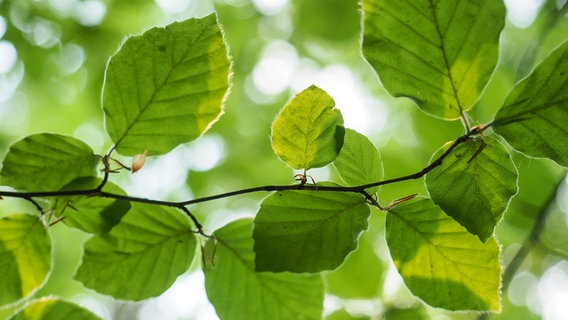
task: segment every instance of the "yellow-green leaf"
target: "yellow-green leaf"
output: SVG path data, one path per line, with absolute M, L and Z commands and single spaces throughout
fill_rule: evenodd
M 13 214 L 0 219 L 0 304 L 4 305 L 18 300 L 28 296 L 43 285 L 47 277 L 52 265 L 51 248 L 51 240 L 39 217 L 26 214 Z
M 421 199 L 416 201 L 399 205 L 387 215 L 386 226 L 386 239 L 394 263 L 410 291 L 432 306 L 452 310 L 500 311 L 500 279 L 499 246 L 493 237 L 483 243 L 445 213 L 429 199 Z
M 92 320 L 101 319 L 88 310 L 81 307 L 73 303 L 50 297 L 33 301 L 25 306 L 24 308 L 8 319 L 13 320 Z
M 363 51 L 365 57 L 378 74 L 384 87 L 395 96 L 409 97 L 415 101 L 421 109 L 432 115 L 446 119 L 456 119 L 476 102 L 490 77 L 497 62 L 499 45 L 499 35 L 504 26 L 506 10 L 503 2 L 499 0 L 420 0 L 404 1 L 382 0 L 363 0 L 364 22 Z
M 296 169 L 308 169 L 316 167 L 322 167 L 333 161 L 338 155 L 343 145 L 344 137 L 343 119 L 341 113 L 335 106 L 334 99 L 323 90 L 313 85 L 298 94 L 284 106 L 272 125 L 272 147 L 275 153 L 290 167 Z
M 103 104 L 106 128 L 119 153 L 126 155 L 142 154 L 146 149 L 149 156 L 168 152 L 180 144 L 191 141 L 204 133 L 221 114 L 223 109 L 223 100 L 229 89 L 230 61 L 227 55 L 227 49 L 215 13 L 203 18 L 172 23 L 164 28 L 152 28 L 140 36 L 130 37 L 110 60 L 106 72 L 103 96 Z

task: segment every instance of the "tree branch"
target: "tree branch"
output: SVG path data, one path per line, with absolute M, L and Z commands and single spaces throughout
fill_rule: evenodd
M 446 157 L 460 144 L 466 141 L 471 137 L 480 134 L 491 125 L 474 127 L 465 134 L 456 139 L 445 152 L 421 170 L 415 173 L 400 177 L 375 182 L 363 185 L 349 187 L 341 186 L 322 186 L 310 185 L 303 183 L 292 185 L 268 185 L 238 190 L 195 199 L 178 202 L 157 200 L 137 197 L 106 192 L 102 190 L 107 181 L 111 171 L 109 163 L 110 155 L 113 149 L 104 156 L 102 161 L 105 167 L 103 180 L 96 188 L 83 190 L 68 190 L 37 192 L 0 191 L 0 197 L 8 197 L 25 199 L 34 203 L 33 198 L 40 197 L 83 196 L 96 197 L 101 197 L 133 202 L 156 205 L 172 207 L 179 209 L 191 218 L 195 225 L 198 233 L 205 235 L 202 230 L 202 226 L 191 212 L 185 207 L 194 204 L 241 195 L 265 191 L 266 192 L 272 192 L 292 190 L 302 190 L 332 192 L 350 192 L 362 194 L 370 204 L 382 210 L 384 210 L 391 207 L 381 207 L 377 200 L 365 191 L 365 190 L 377 186 L 392 184 L 404 181 L 417 179 L 422 177 L 441 164 Z M 413 197 L 413 196 L 401 198 L 405 201 Z M 41 213 L 41 208 L 37 204 L 38 209 Z

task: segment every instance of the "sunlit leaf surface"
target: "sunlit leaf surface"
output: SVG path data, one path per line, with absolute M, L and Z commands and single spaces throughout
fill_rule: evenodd
M 44 298 L 42 299 L 33 301 L 25 306 L 24 308 L 10 318 L 10 320 L 69 320 L 73 319 L 90 320 L 101 319 L 88 310 L 81 307 L 73 303 L 54 298 Z
M 254 320 L 273 319 L 277 320 L 298 319 L 320 319 L 323 306 L 323 297 L 324 289 L 320 275 L 299 274 L 287 273 L 255 272 L 252 233 L 252 220 L 238 220 L 223 227 L 214 233 L 216 241 L 211 239 L 206 246 L 207 260 L 214 254 L 213 263 L 206 261 L 208 265 L 205 269 L 205 285 L 208 297 L 222 320 Z
M 315 86 L 311 86 L 299 93 L 287 103 L 278 115 L 272 126 L 272 147 L 275 153 L 289 166 L 296 169 L 308 169 L 327 165 L 337 157 L 343 144 L 344 138 L 343 118 L 340 112 L 335 106 L 334 100 L 323 90 Z
M 27 296 L 43 285 L 47 277 L 52 265 L 51 249 L 51 240 L 39 217 L 26 214 L 14 214 L 0 219 L 0 304 L 4 305 L 18 300 Z
M 29 136 L 13 144 L 4 160 L 2 170 L 0 174 L 2 184 L 29 191 L 56 191 L 73 180 L 80 177 L 91 177 L 96 176 L 96 168 L 101 158 L 95 155 L 90 147 L 83 142 L 72 137 L 53 134 L 43 133 Z
M 380 153 L 370 140 L 365 136 L 351 129 L 346 129 L 345 134 L 344 143 L 340 153 L 333 163 L 337 169 L 342 179 L 350 186 L 357 186 L 379 181 L 383 179 L 383 167 Z M 372 193 L 377 191 L 379 187 L 375 187 L 367 190 Z
M 386 238 L 392 258 L 407 287 L 416 295 L 432 306 L 452 310 L 500 310 L 500 271 L 499 256 L 500 250 L 494 238 L 490 238 L 484 243 L 448 216 L 429 199 L 422 199 L 417 201 L 400 205 L 388 213 L 386 224 Z
M 517 191 L 517 170 L 508 153 L 500 142 L 491 138 L 467 140 L 455 148 L 444 160 L 442 164 L 431 171 L 426 176 L 426 185 L 432 199 L 438 205 L 449 215 L 483 241 L 492 236 L 494 228 L 501 218 L 511 198 Z M 448 148 L 448 144 L 433 155 L 433 159 L 437 158 Z
M 497 113 L 495 117 L 495 131 L 506 139 L 511 146 L 529 156 L 549 158 L 568 168 L 568 42 L 557 49 L 536 68 L 532 74 L 515 86 L 506 99 L 503 106 Z
M 85 243 L 85 251 L 82 263 L 74 277 L 86 286 L 102 293 L 111 295 L 115 298 L 129 300 L 140 300 L 159 295 L 169 288 L 178 276 L 187 270 L 193 258 L 197 242 L 189 218 L 177 210 L 170 208 L 133 203 L 131 209 L 113 229 L 107 234 L 96 235 Z
M 227 55 L 227 49 L 215 13 L 201 19 L 191 19 L 181 22 L 172 23 L 164 28 L 152 28 L 140 36 L 130 37 L 111 59 L 107 68 L 103 96 L 103 105 L 105 113 L 107 130 L 120 153 L 126 155 L 142 154 L 146 149 L 149 155 L 166 153 L 181 143 L 190 141 L 200 136 L 218 119 L 223 109 L 223 100 L 229 88 L 230 61 Z
M 420 108 L 432 115 L 446 119 L 459 118 L 462 112 L 472 107 L 485 86 L 497 62 L 500 33 L 504 25 L 506 11 L 502 1 L 486 0 L 434 1 L 428 0 L 402 1 L 380 0 L 363 0 L 364 22 L 363 54 L 378 74 L 384 87 L 393 95 L 412 98 Z

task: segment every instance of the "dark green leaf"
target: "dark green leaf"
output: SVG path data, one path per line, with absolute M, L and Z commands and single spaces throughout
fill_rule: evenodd
M 159 295 L 169 288 L 180 274 L 187 270 L 192 260 L 196 247 L 196 241 L 191 222 L 187 216 L 172 208 L 133 203 L 131 209 L 113 229 L 107 234 L 96 235 L 85 244 L 85 251 L 82 264 L 74 277 L 86 286 L 102 293 L 111 295 L 117 299 L 134 300 L 140 300 Z
M 345 134 L 344 143 L 338 157 L 333 162 L 343 180 L 349 185 L 354 186 L 362 185 L 383 180 L 383 168 L 380 153 L 369 139 L 365 136 L 351 129 L 346 129 Z M 375 193 L 378 189 L 377 187 L 366 190 L 371 193 Z
M 425 320 L 429 319 L 429 318 L 422 304 L 418 306 L 409 308 L 392 308 L 386 311 L 384 315 L 384 320 Z
M 255 272 L 252 233 L 252 221 L 247 219 L 233 222 L 214 232 L 216 241 L 211 239 L 206 246 L 206 252 L 214 254 L 214 264 L 204 268 L 205 274 L 205 285 L 209 299 L 214 306 L 220 318 L 229 320 L 300 319 L 320 319 L 323 307 L 323 285 L 320 275 L 284 273 Z
M 295 191 L 286 191 L 272 194 L 263 201 L 254 221 L 254 249 L 256 256 L 256 271 L 267 271 L 315 272 L 334 269 L 342 263 L 349 252 L 356 248 L 358 238 L 360 233 L 367 228 L 367 220 L 369 216 L 369 209 L 362 195 L 354 193 Z
M 172 23 L 164 28 L 154 28 L 147 31 L 143 35 L 129 38 L 111 59 L 106 72 L 103 100 L 107 129 L 119 152 L 125 155 L 133 155 L 143 153 L 146 149 L 149 155 L 162 154 L 168 152 L 178 145 L 195 139 L 205 132 L 222 113 L 224 96 L 228 93 L 229 84 L 230 64 L 225 43 L 214 13 L 201 19 L 191 19 L 181 22 Z
M 412 98 L 420 108 L 432 115 L 446 119 L 456 119 L 476 102 L 492 73 L 497 61 L 499 45 L 499 36 L 505 22 L 505 7 L 502 1 L 488 0 L 437 1 L 427 0 L 403 1 L 378 0 L 363 0 L 364 22 L 363 54 L 378 74 L 385 88 L 393 95 Z
M 3 305 L 16 301 L 29 295 L 43 285 L 47 277 L 52 265 L 51 249 L 51 240 L 47 233 L 47 231 L 38 217 L 25 214 L 13 214 L 0 219 L 0 304 Z
M 334 100 L 323 90 L 313 85 L 298 94 L 284 106 L 272 125 L 272 147 L 275 153 L 289 166 L 296 169 L 308 169 L 316 167 L 322 167 L 333 161 L 338 155 L 343 144 L 344 136 L 343 119 L 341 113 L 335 106 Z
M 511 146 L 529 156 L 549 158 L 568 168 L 568 41 L 548 56 L 536 69 L 533 73 L 515 86 L 506 99 L 503 106 L 496 114 L 494 128 L 497 133 L 504 137 Z
M 386 239 L 393 260 L 407 287 L 416 295 L 432 306 L 452 310 L 483 310 L 500 311 L 500 278 L 499 247 L 493 237 L 483 243 L 448 216 L 428 198 L 412 202 L 399 205 L 387 215 L 386 226 Z
M 375 244 L 377 240 L 377 232 L 372 229 L 377 226 L 384 227 L 377 221 L 372 221 L 379 215 L 375 215 L 371 217 L 369 230 L 363 232 L 358 241 L 357 249 L 350 253 L 342 264 L 336 269 L 330 272 L 325 272 L 324 277 L 327 293 L 345 299 L 353 299 L 372 298 L 378 296 L 382 288 L 382 280 L 386 271 L 386 267 L 376 254 L 375 248 Z
M 78 196 L 71 196 L 69 197 L 58 197 L 53 199 L 54 216 L 63 218 L 62 222 L 70 226 L 82 230 L 89 233 L 100 233 L 107 232 L 115 225 L 119 223 L 121 219 L 127 212 L 130 208 L 130 202 L 102 197 Z M 96 178 L 80 178 L 63 187 L 63 190 L 86 190 L 96 188 L 102 181 Z M 108 181 L 104 186 L 103 191 L 115 194 L 127 195 L 120 187 Z
M 73 180 L 80 177 L 91 177 L 96 176 L 96 168 L 100 160 L 99 156 L 95 155 L 90 147 L 83 142 L 72 137 L 43 133 L 29 136 L 13 144 L 4 160 L 2 169 L 0 173 L 2 184 L 16 188 L 31 191 L 56 191 Z
M 13 320 L 71 320 L 75 319 L 86 320 L 94 320 L 101 319 L 88 310 L 81 307 L 73 303 L 49 297 L 51 298 L 45 298 L 33 301 L 25 306 L 26 307 L 8 319 Z
M 452 217 L 469 231 L 484 241 L 492 235 L 494 227 L 500 220 L 512 197 L 517 191 L 517 170 L 508 153 L 497 140 L 490 138 L 482 139 L 471 139 L 459 145 L 444 159 L 442 164 L 431 171 L 426 175 L 426 185 L 433 201 L 441 207 L 443 211 Z M 448 148 L 449 144 L 434 153 L 433 159 L 437 158 Z

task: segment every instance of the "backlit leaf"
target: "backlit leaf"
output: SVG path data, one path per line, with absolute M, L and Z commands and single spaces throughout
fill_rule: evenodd
M 549 158 L 568 168 L 568 42 L 566 42 L 547 57 L 530 75 L 515 86 L 506 99 L 503 106 L 497 113 L 495 117 L 494 129 L 500 135 L 504 137 L 511 146 L 529 156 Z
M 191 19 L 181 22 L 175 22 L 163 28 L 154 28 L 147 31 L 143 35 L 129 38 L 111 59 L 106 71 L 103 101 L 107 130 L 118 151 L 126 156 L 140 154 L 147 150 L 149 156 L 166 153 L 178 145 L 192 140 L 204 133 L 221 114 L 223 109 L 223 101 L 229 87 L 230 62 L 227 53 L 227 49 L 215 13 L 201 19 Z
M 43 133 L 29 136 L 13 144 L 4 160 L 2 170 L 0 174 L 2 184 L 29 191 L 56 191 L 73 180 L 80 177 L 96 177 L 96 168 L 101 158 L 94 154 L 92 149 L 83 142 L 72 137 L 53 134 Z
M 500 269 L 499 256 L 500 250 L 494 238 L 490 238 L 484 243 L 448 216 L 428 198 L 409 203 L 401 204 L 388 213 L 386 223 L 386 239 L 393 260 L 406 285 L 411 292 L 432 306 L 452 310 L 487 310 L 496 311 L 500 310 Z
M 98 233 L 107 232 L 115 225 L 119 223 L 121 219 L 127 212 L 130 208 L 130 202 L 102 197 L 78 196 L 52 198 L 54 216 L 58 218 L 63 218 L 62 222 L 69 226 L 82 230 L 89 233 Z M 97 178 L 80 178 L 65 186 L 62 190 L 86 190 L 96 188 L 102 181 Z M 127 195 L 121 188 L 111 182 L 106 182 L 103 191 L 122 195 Z
M 333 161 L 338 155 L 343 144 L 344 136 L 343 119 L 341 113 L 335 106 L 334 100 L 324 90 L 312 85 L 297 95 L 285 105 L 278 115 L 272 126 L 272 147 L 275 153 L 289 166 L 296 169 L 308 169 L 316 167 L 322 167 Z
M 367 137 L 351 129 L 346 129 L 345 134 L 344 143 L 338 157 L 333 162 L 343 180 L 350 186 L 357 186 L 379 181 L 383 179 L 383 167 L 379 151 Z M 371 193 L 375 193 L 378 189 L 377 187 L 366 190 Z
M 50 297 L 51 298 L 45 298 L 33 301 L 25 306 L 26 307 L 8 319 L 13 320 L 68 320 L 72 319 L 91 320 L 101 319 L 88 310 L 81 307 L 73 303 Z
M 187 270 L 192 260 L 196 247 L 196 240 L 191 222 L 187 216 L 172 208 L 133 203 L 131 209 L 109 233 L 96 235 L 86 242 L 83 260 L 75 276 L 77 280 L 81 281 L 84 285 L 101 293 L 108 294 L 118 299 L 133 300 L 140 300 L 159 295 L 169 288 L 180 274 Z
M 356 248 L 358 238 L 360 233 L 367 228 L 367 220 L 369 216 L 369 209 L 362 195 L 354 193 L 294 191 L 276 192 L 264 199 L 254 221 L 254 249 L 256 256 L 256 271 L 268 271 L 315 272 L 334 269 L 340 265 L 348 254 Z
M 0 304 L 3 305 L 13 302 L 28 296 L 44 284 L 52 265 L 51 250 L 51 240 L 39 217 L 26 214 L 13 214 L 0 219 Z
M 364 22 L 363 54 L 378 74 L 384 87 L 393 95 L 412 98 L 426 113 L 445 119 L 456 119 L 476 102 L 492 73 L 497 62 L 499 43 L 499 36 L 505 22 L 505 7 L 502 1 L 488 0 L 463 0 L 459 1 L 425 0 L 403 1 L 379 0 L 363 0 Z
M 214 250 L 214 263 L 204 268 L 205 274 L 205 285 L 209 299 L 214 306 L 220 319 L 226 320 L 302 319 L 321 319 L 324 290 L 320 275 L 300 274 L 287 273 L 255 272 L 252 233 L 252 220 L 247 219 L 233 222 L 214 232 L 216 241 L 211 239 L 207 244 L 206 252 L 212 254 Z
M 431 171 L 426 176 L 426 185 L 432 199 L 445 212 L 452 217 L 469 231 L 484 241 L 492 235 L 494 227 L 500 220 L 512 197 L 517 191 L 517 170 L 508 153 L 497 140 L 490 138 L 469 140 L 459 145 L 444 159 L 442 164 Z M 446 145 L 434 154 L 433 159 L 437 158 L 449 147 Z
M 372 215 L 369 224 L 369 230 L 364 231 L 359 238 L 357 249 L 350 253 L 342 264 L 336 269 L 332 271 L 323 273 L 326 286 L 326 293 L 345 299 L 357 299 L 377 297 L 382 289 L 384 275 L 387 269 L 383 262 L 378 257 L 376 251 L 376 247 L 378 227 L 382 230 L 384 221 L 376 221 L 385 218 L 378 215 Z

